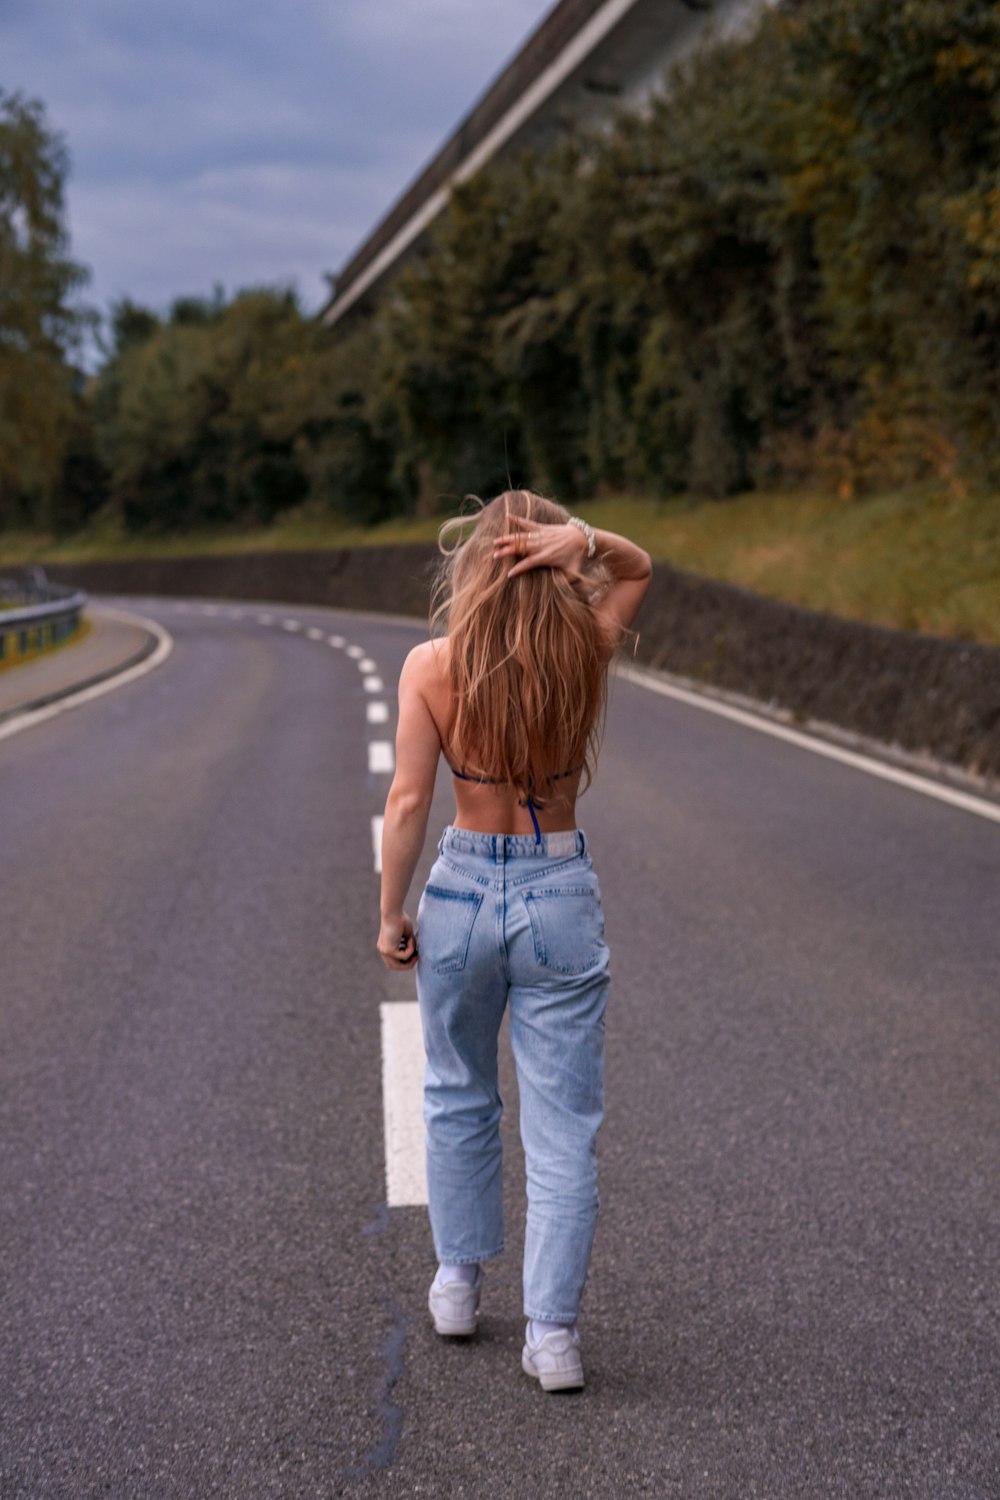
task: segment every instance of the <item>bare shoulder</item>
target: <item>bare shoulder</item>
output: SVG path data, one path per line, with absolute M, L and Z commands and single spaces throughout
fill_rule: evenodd
M 400 688 L 414 690 L 432 702 L 448 689 L 448 638 L 426 640 L 412 648 L 406 657 L 400 678 Z
M 421 642 L 410 650 L 404 662 L 403 673 L 409 677 L 418 680 L 426 678 L 430 681 L 442 676 L 447 664 L 447 638 L 436 638 Z

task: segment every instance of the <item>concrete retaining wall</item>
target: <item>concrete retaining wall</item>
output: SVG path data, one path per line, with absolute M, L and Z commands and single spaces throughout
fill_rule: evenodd
M 1000 777 L 1000 648 L 874 627 L 770 600 L 751 592 L 658 564 L 639 622 L 638 660 L 876 738 L 989 777 Z M 431 544 L 376 548 L 239 554 L 46 566 L 48 575 L 98 593 L 149 594 L 282 601 L 427 617 L 430 573 L 438 552 Z

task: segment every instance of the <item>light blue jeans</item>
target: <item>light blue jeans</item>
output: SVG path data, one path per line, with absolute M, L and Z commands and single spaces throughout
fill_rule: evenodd
M 438 1260 L 453 1264 L 483 1262 L 500 1253 L 504 1243 L 497 1039 L 505 1007 L 510 1006 L 510 1033 L 520 1096 L 520 1129 L 526 1160 L 528 1201 L 523 1275 L 525 1316 L 546 1322 L 575 1323 L 588 1268 L 598 1209 L 596 1138 L 603 1116 L 604 1016 L 610 978 L 599 887 L 582 831 L 534 836 L 472 833 L 449 826 L 445 831 L 417 912 L 417 985 L 427 1059 L 424 1103 L 430 1219 Z

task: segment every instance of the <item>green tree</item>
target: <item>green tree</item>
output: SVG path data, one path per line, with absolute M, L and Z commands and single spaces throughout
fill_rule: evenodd
M 304 317 L 290 292 L 261 289 L 240 293 L 230 301 L 187 299 L 175 303 L 166 321 L 126 301 L 112 310 L 112 353 L 98 379 L 91 403 L 103 459 L 110 471 L 112 503 L 130 530 L 166 530 L 201 524 L 266 523 L 305 499 L 365 522 L 378 519 L 392 508 L 395 493 L 389 476 L 391 456 L 384 440 L 376 438 L 365 408 L 366 370 L 374 357 L 370 341 L 331 341 L 315 321 Z
M 391 411 L 399 483 L 417 492 L 425 508 L 468 491 L 496 490 L 531 467 L 546 467 L 546 455 L 526 384 L 528 307 L 545 287 L 544 261 L 556 195 L 566 187 L 566 179 L 528 156 L 513 162 L 498 162 L 455 191 L 449 210 L 435 230 L 429 253 L 406 268 L 379 326 L 378 399 L 383 424 Z
M 166 530 L 192 524 L 267 519 L 287 501 L 289 485 L 282 482 L 283 445 L 263 438 L 275 372 L 282 363 L 284 348 L 300 322 L 297 310 L 287 298 L 264 293 L 237 298 L 228 307 L 215 309 L 191 298 L 175 304 L 169 321 L 152 323 L 132 306 L 119 306 L 115 323 L 116 353 L 103 373 L 95 399 L 103 454 L 112 474 L 112 499 L 128 528 Z
M 764 12 L 752 35 L 712 43 L 669 72 L 660 98 L 546 154 L 499 160 L 457 188 L 422 252 L 398 276 L 374 313 L 327 330 L 302 316 L 291 297 L 271 291 L 178 300 L 164 320 L 127 302 L 114 309 L 111 352 L 91 404 L 115 502 L 131 527 L 268 519 L 304 499 L 365 522 L 517 483 L 531 483 L 569 500 L 603 486 L 724 496 L 758 482 L 833 481 L 844 490 L 928 474 L 1000 473 L 994 435 L 1000 427 L 1000 4 L 995 0 L 788 0 Z
M 1000 4 L 969 0 L 799 0 L 776 23 L 788 52 L 775 126 L 768 140 L 773 173 L 785 190 L 788 214 L 808 225 L 817 260 L 820 304 L 829 332 L 829 361 L 863 393 L 855 419 L 876 422 L 883 443 L 901 443 L 919 463 L 922 447 L 951 446 L 968 465 L 995 464 L 995 434 L 1000 424 L 1000 238 L 997 234 L 1000 181 Z
M 79 417 L 73 389 L 80 381 L 70 362 L 89 318 L 74 299 L 86 279 L 86 270 L 69 258 L 63 194 L 69 159 L 62 138 L 47 126 L 42 105 L 0 90 L 0 525 L 21 521 L 47 525 L 53 517 L 67 436 Z
M 365 410 L 392 447 L 396 480 L 412 496 L 433 497 L 503 483 L 502 442 L 517 474 L 569 496 L 600 484 L 724 495 L 759 481 L 817 475 L 846 487 L 964 469 L 998 473 L 995 439 L 1000 419 L 1000 6 L 978 0 L 787 0 L 763 14 L 753 35 L 706 46 L 668 74 L 663 94 L 642 112 L 547 156 L 495 163 L 457 190 L 424 255 L 400 276 L 367 334 L 378 355 Z

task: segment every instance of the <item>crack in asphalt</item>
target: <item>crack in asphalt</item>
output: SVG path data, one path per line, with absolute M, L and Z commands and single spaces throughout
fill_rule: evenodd
M 340 1473 L 342 1482 L 355 1482 L 387 1468 L 394 1462 L 402 1432 L 404 1411 L 402 1403 L 393 1399 L 393 1391 L 405 1369 L 405 1341 L 411 1318 L 389 1295 L 384 1300 L 391 1319 L 391 1326 L 380 1347 L 380 1354 L 384 1368 L 375 1411 L 384 1424 L 384 1435 L 358 1462 Z M 363 1227 L 362 1233 L 368 1236 L 382 1234 L 391 1229 L 392 1221 L 388 1205 L 379 1204 L 372 1221 Z
M 393 1399 L 392 1395 L 395 1385 L 405 1370 L 405 1341 L 410 1317 L 394 1303 L 389 1302 L 392 1325 L 381 1346 L 381 1356 L 384 1362 L 384 1375 L 376 1408 L 377 1415 L 385 1424 L 384 1436 L 362 1458 L 359 1463 L 343 1471 L 341 1477 L 345 1481 L 361 1480 L 376 1472 L 387 1468 L 393 1463 L 402 1433 L 404 1413 L 402 1403 Z

